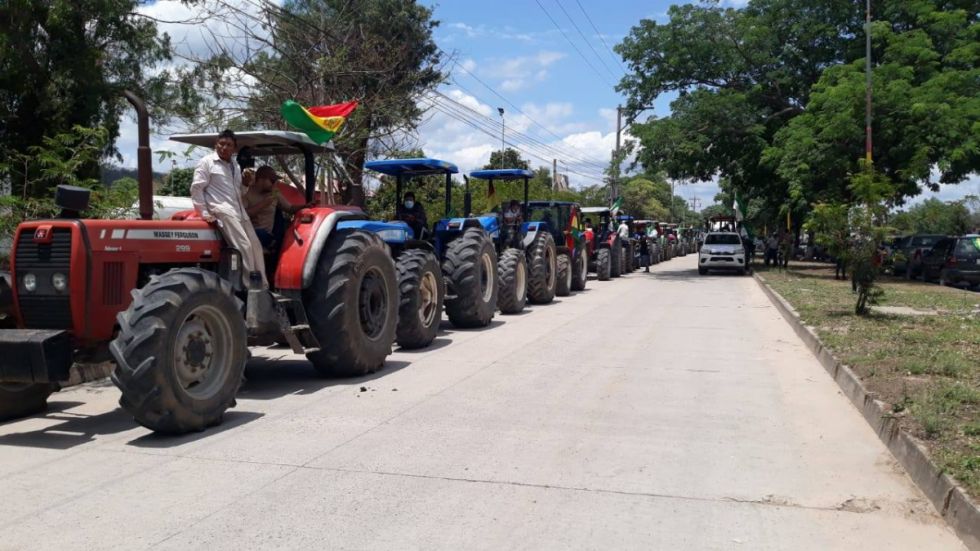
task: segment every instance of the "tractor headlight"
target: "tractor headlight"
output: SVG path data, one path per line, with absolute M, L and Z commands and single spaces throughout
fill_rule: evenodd
M 37 287 L 37 279 L 34 273 L 28 273 L 23 276 L 22 282 L 24 287 L 26 291 L 32 293 L 36 291 Z
M 407 240 L 407 232 L 403 229 L 384 229 L 377 233 L 379 237 L 386 242 L 390 241 L 401 242 Z
M 67 288 L 67 278 L 65 274 L 61 273 L 56 273 L 52 275 L 51 280 L 52 285 L 56 291 L 60 292 L 64 292 Z

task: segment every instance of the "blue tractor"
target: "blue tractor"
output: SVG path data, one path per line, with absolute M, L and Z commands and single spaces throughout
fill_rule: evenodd
M 524 180 L 524 199 L 518 216 L 511 217 L 506 204 L 501 207 L 501 214 L 490 215 L 500 217 L 501 232 L 494 239 L 501 254 L 509 254 L 509 260 L 515 253 L 508 253 L 507 249 L 515 249 L 524 256 L 528 271 L 527 286 L 527 300 L 536 304 L 550 303 L 555 297 L 558 284 L 558 256 L 553 232 L 558 230 L 558 220 L 529 220 L 529 178 L 534 175 L 531 171 L 524 169 L 491 169 L 471 172 L 470 177 L 489 181 L 488 185 L 492 187 L 495 180 L 505 181 Z M 502 264 L 505 257 L 501 256 Z
M 497 271 L 497 255 L 493 240 L 500 230 L 498 219 L 493 215 L 477 217 L 454 217 L 452 211 L 452 174 L 458 173 L 458 167 L 445 161 L 427 158 L 378 160 L 365 163 L 366 168 L 396 178 L 396 205 L 402 205 L 402 188 L 412 177 L 445 175 L 445 216 L 430 227 L 415 215 L 400 209 L 396 216 L 406 223 L 409 236 L 405 245 L 406 250 L 400 253 L 395 249 L 401 296 L 397 342 L 404 347 L 402 337 L 409 343 L 424 341 L 423 336 L 430 342 L 437 332 L 443 304 L 450 323 L 459 328 L 483 327 L 489 325 L 497 307 L 498 294 Z

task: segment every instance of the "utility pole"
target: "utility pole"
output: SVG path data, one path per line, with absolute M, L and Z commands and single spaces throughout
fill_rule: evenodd
M 871 62 L 871 0 L 866 0 L 866 61 L 865 65 L 866 73 L 866 151 L 865 159 L 870 170 L 872 161 L 872 85 Z
M 498 106 L 498 111 L 501 117 L 502 128 L 501 129 L 501 169 L 505 168 L 504 165 L 505 141 L 505 127 L 504 108 Z
M 553 159 L 553 167 L 552 171 L 553 185 L 552 189 L 557 190 L 559 186 L 558 182 L 557 163 L 557 159 Z
M 698 212 L 696 211 L 700 210 L 698 208 L 701 202 L 697 197 L 693 197 L 690 199 L 691 207 L 692 211 Z
M 622 121 L 622 106 L 617 104 L 617 122 L 615 148 L 613 154 L 613 164 L 611 188 L 611 203 L 614 203 L 618 197 L 618 187 L 620 172 L 620 155 L 621 143 Z

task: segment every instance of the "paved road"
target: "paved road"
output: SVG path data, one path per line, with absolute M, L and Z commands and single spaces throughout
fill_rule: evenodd
M 814 549 L 959 549 L 961 545 L 749 277 L 696 275 L 693 255 L 611 282 L 590 282 L 588 291 L 515 317 L 497 317 L 490 330 L 444 332 L 432 350 L 394 354 L 385 370 L 369 380 L 325 381 L 315 378 L 305 362 L 295 358 L 275 363 L 254 359 L 239 403 L 220 428 L 178 439 L 152 436 L 116 409 L 117 391 L 110 385 L 89 385 L 57 394 L 49 414 L 0 427 L 0 549 L 189 549 L 473 548 Z

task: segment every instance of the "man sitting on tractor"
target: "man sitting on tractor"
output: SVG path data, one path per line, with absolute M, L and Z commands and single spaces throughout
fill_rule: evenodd
M 243 199 L 243 203 L 257 236 L 265 249 L 274 250 L 281 238 L 276 229 L 277 216 L 281 216 L 277 209 L 283 214 L 294 214 L 308 205 L 294 205 L 288 202 L 276 189 L 276 185 L 279 180 L 275 170 L 270 166 L 266 165 L 261 167 L 255 172 L 254 181 L 248 188 Z M 279 227 L 284 229 L 280 222 Z
M 424 209 L 421 204 L 417 203 L 413 192 L 407 192 L 404 196 L 403 203 L 396 208 L 396 219 L 406 222 L 413 231 L 415 239 L 423 239 L 422 232 L 427 226 L 427 217 Z
M 261 278 L 263 285 L 267 285 L 262 247 L 243 205 L 243 197 L 245 189 L 242 185 L 242 174 L 231 158 L 237 148 L 237 140 L 232 130 L 225 130 L 219 134 L 215 144 L 215 152 L 206 156 L 200 161 L 195 169 L 190 189 L 191 198 L 195 209 L 202 219 L 210 223 L 216 223 L 228 244 L 239 251 L 248 279 L 256 272 Z
M 512 199 L 503 213 L 503 218 L 509 242 L 518 242 L 520 238 L 520 234 L 519 230 L 523 222 L 523 215 L 520 200 Z

